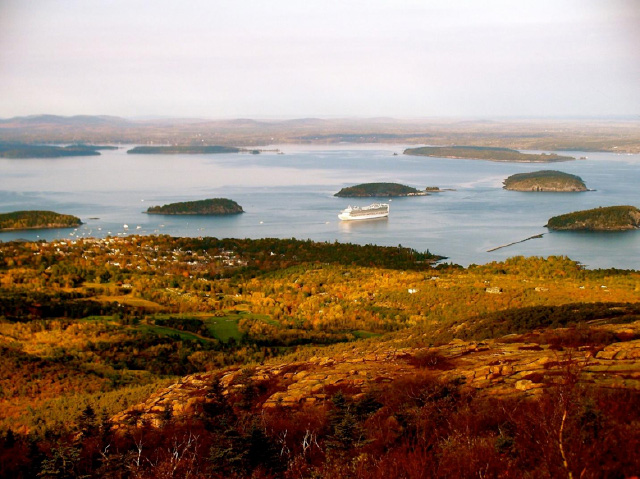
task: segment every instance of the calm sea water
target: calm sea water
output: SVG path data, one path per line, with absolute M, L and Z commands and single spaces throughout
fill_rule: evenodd
M 136 234 L 158 234 L 249 238 L 274 237 L 413 247 L 449 257 L 449 261 L 463 265 L 485 263 L 517 255 L 535 256 L 566 255 L 592 268 L 609 267 L 640 269 L 640 231 L 608 233 L 552 232 L 543 227 L 551 216 L 601 206 L 629 204 L 640 207 L 640 155 L 570 152 L 571 157 L 588 156 L 583 160 L 548 165 L 502 163 L 403 156 L 403 145 L 347 145 L 324 146 L 277 145 L 285 154 L 149 155 L 126 155 L 126 148 L 103 152 L 102 156 L 54 159 L 0 160 L 0 212 L 28 209 L 45 209 L 79 216 L 85 224 L 76 229 L 0 232 L 0 241 Z M 454 189 L 424 197 L 393 198 L 388 219 L 354 223 L 339 222 L 337 215 L 346 205 L 369 205 L 373 200 L 336 198 L 332 195 L 345 186 L 374 181 L 397 182 L 421 188 L 432 186 Z M 581 193 L 525 193 L 502 190 L 502 181 L 511 174 L 552 168 L 581 176 L 592 191 Z M 225 196 L 238 202 L 247 213 L 228 217 L 156 216 L 142 213 L 151 205 Z M 492 248 L 544 233 L 543 237 L 489 252 Z

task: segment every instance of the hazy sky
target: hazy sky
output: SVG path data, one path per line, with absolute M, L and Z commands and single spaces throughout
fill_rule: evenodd
M 0 0 L 0 117 L 46 113 L 61 114 L 105 114 L 134 117 L 152 115 L 218 118 L 243 117 L 278 118 L 311 116 L 402 117 L 463 116 L 467 117 L 640 115 L 640 0 L 145 0 Z

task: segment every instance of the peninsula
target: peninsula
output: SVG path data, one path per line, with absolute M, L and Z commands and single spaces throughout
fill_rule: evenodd
M 57 213 L 52 211 L 32 210 L 26 211 L 18 211 L 0 214 L 0 232 L 5 231 L 37 229 L 47 229 L 76 227 L 82 224 L 80 219 L 71 215 Z
M 147 209 L 146 213 L 150 214 L 173 215 L 226 215 L 239 214 L 244 212 L 241 206 L 232 200 L 224 198 L 209 199 L 185 202 L 181 202 L 169 204 L 162 206 L 154 206 Z
M 37 145 L 21 143 L 6 143 L 0 142 L 0 158 L 19 159 L 48 158 L 52 158 L 78 156 L 100 156 L 99 150 L 118 149 L 114 146 L 99 146 L 80 144 L 75 144 L 66 146 L 42 145 Z
M 554 170 L 544 170 L 540 171 L 515 174 L 510 176 L 504 180 L 504 189 L 515 191 L 556 192 L 580 192 L 588 190 L 582 179 L 578 176 Z
M 333 196 L 340 197 L 394 197 L 417 196 L 426 196 L 427 193 L 412 187 L 396 183 L 367 183 L 343 188 Z
M 242 151 L 240 148 L 214 145 L 210 146 L 204 145 L 176 145 L 172 146 L 137 146 L 127 151 L 128 154 L 209 154 L 232 153 L 237 153 Z M 259 152 L 258 150 L 252 150 L 252 153 Z
M 548 222 L 546 227 L 553 230 L 577 230 L 600 231 L 620 231 L 640 228 L 640 210 L 632 206 L 625 205 L 619 206 L 603 207 L 575 212 L 553 217 Z
M 409 148 L 403 151 L 405 155 L 460 159 L 474 159 L 501 162 L 532 163 L 545 163 L 575 160 L 575 157 L 562 156 L 552 153 L 530 154 L 525 154 L 513 149 L 507 148 L 471 146 L 450 146 L 446 147 L 436 146 L 430 146 L 428 147 Z

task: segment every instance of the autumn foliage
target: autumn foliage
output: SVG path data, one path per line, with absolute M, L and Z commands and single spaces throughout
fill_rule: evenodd
M 394 248 L 291 240 L 231 240 L 132 236 L 92 240 L 0 244 L 0 477 L 408 477 L 632 477 L 640 472 L 638 391 L 577 384 L 570 374 L 539 397 L 492 397 L 466 389 L 458 381 L 441 381 L 438 372 L 449 369 L 448 359 L 428 351 L 411 358 L 422 373 L 379 385 L 362 396 L 338 384 L 326 387 L 328 400 L 306 407 L 261 409 L 261 402 L 281 384 L 240 381 L 232 394 L 225 395 L 213 385 L 207 405 L 190 417 L 178 419 L 168 414 L 163 424 L 112 430 L 110 418 L 186 374 L 275 361 L 287 362 L 354 349 L 362 351 L 386 341 L 395 346 L 426 347 L 463 339 L 479 341 L 537 330 L 540 340 L 554 349 L 595 353 L 611 342 L 637 340 L 636 336 L 589 327 L 594 321 L 629 322 L 639 319 L 640 272 L 616 270 L 587 270 L 565 257 L 513 258 L 503 262 L 465 268 L 433 262 L 440 258 L 399 246 Z

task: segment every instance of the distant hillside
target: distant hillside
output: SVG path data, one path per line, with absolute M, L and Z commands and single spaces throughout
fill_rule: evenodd
M 107 146 L 96 146 L 79 144 L 71 145 L 64 147 L 49 145 L 33 145 L 18 143 L 0 143 L 0 158 L 20 159 L 23 158 L 51 158 L 75 156 L 100 156 L 99 150 L 110 149 L 117 149 L 117 147 Z
M 28 229 L 45 229 L 58 228 L 75 227 L 82 224 L 81 220 L 74 216 L 48 211 L 33 210 L 31 211 L 19 211 L 8 213 L 0 214 L 0 231 L 4 231 Z
M 194 145 L 178 145 L 174 146 L 137 146 L 127 151 L 128 154 L 208 154 L 231 153 L 237 153 L 241 151 L 239 148 L 213 145 L 214 146 Z
M 333 196 L 340 197 L 394 197 L 420 195 L 426 195 L 426 193 L 415 188 L 396 183 L 367 183 L 343 188 Z
M 11 118 L 9 119 L 0 119 L 0 124 L 4 126 L 11 126 L 16 128 L 21 127 L 46 126 L 51 126 L 55 125 L 62 126 L 109 126 L 125 124 L 129 122 L 123 118 L 113 116 L 99 115 L 86 115 L 64 116 L 46 114 L 41 115 L 35 115 Z
M 448 147 L 428 147 L 410 148 L 405 150 L 404 155 L 425 156 L 443 158 L 466 159 L 476 159 L 500 162 L 539 163 L 557 162 L 575 160 L 573 157 L 545 153 L 539 154 L 525 154 L 513 149 L 492 147 L 466 146 L 452 146 Z
M 581 177 L 554 170 L 544 170 L 542 171 L 515 174 L 504 180 L 504 188 L 508 190 L 519 191 L 568 192 L 587 191 L 587 188 Z
M 150 207 L 147 211 L 148 214 L 178 215 L 226 215 L 243 213 L 242 207 L 232 200 L 224 198 L 208 199 L 195 201 L 174 203 L 161 206 L 156 206 Z
M 309 118 L 278 120 L 182 118 L 158 117 L 132 118 L 80 115 L 75 116 L 35 115 L 0 120 L 0 140 L 27 143 L 116 143 L 146 145 L 170 144 L 190 145 L 196 137 L 198 142 L 206 145 L 253 146 L 300 143 L 331 144 L 339 142 L 455 145 L 474 145 L 478 147 L 504 147 L 516 150 L 565 151 L 602 151 L 640 153 L 639 121 L 631 119 L 605 120 L 535 120 L 501 121 L 473 120 L 467 121 L 424 119 L 411 120 L 388 118 L 341 118 L 327 119 Z
M 548 221 L 547 228 L 555 230 L 581 230 L 604 231 L 614 231 L 635 229 L 640 227 L 640 210 L 632 206 L 612 206 L 610 207 L 602 207 L 594 209 L 580 211 L 553 217 Z

